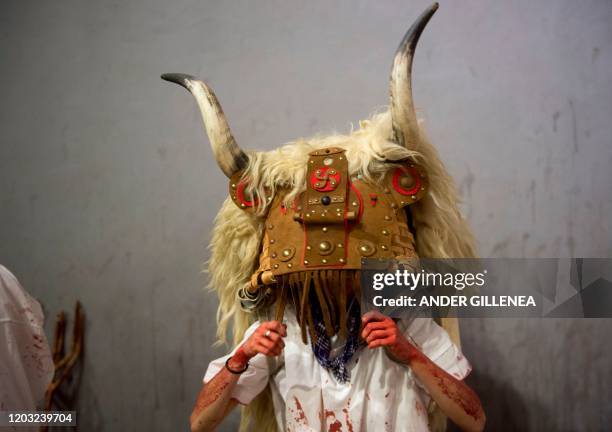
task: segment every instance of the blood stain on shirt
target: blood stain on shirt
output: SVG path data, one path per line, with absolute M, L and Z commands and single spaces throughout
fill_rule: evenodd
M 345 422 L 347 426 L 348 430 L 348 432 L 354 432 L 353 425 L 350 419 L 349 414 L 349 409 L 347 408 L 345 408 L 342 410 L 345 415 Z
M 329 427 L 328 432 L 341 432 L 342 430 L 342 425 L 340 421 L 336 420 L 334 422 L 329 425 Z
M 294 396 L 294 399 L 297 411 L 297 415 L 294 420 L 298 423 L 302 423 L 306 426 L 308 424 L 305 413 L 301 404 L 298 398 Z
M 416 412 L 420 415 L 425 415 L 425 410 L 422 404 L 417 400 L 415 400 L 415 406 Z

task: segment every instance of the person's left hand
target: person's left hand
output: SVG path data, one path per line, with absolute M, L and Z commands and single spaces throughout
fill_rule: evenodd
M 395 321 L 377 311 L 370 311 L 362 316 L 363 330 L 361 335 L 368 345 L 368 348 L 373 349 L 379 347 L 385 347 L 394 358 L 404 363 L 409 364 L 414 357 L 420 353 L 416 347 L 409 342 L 398 328 Z

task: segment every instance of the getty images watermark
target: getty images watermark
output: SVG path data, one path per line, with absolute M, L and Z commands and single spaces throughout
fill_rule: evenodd
M 511 259 L 491 258 L 487 259 L 459 259 L 363 260 L 361 277 L 362 301 L 366 310 L 376 309 L 390 316 L 401 318 L 420 316 L 445 317 L 449 316 L 470 317 L 612 317 L 612 259 Z
M 497 295 L 493 296 L 468 294 L 471 290 L 484 287 L 486 283 L 487 269 L 477 273 L 449 272 L 442 273 L 423 269 L 417 270 L 403 268 L 392 271 L 378 272 L 373 273 L 371 288 L 378 291 L 391 287 L 403 288 L 413 292 L 420 288 L 419 294 L 423 294 L 423 289 L 452 288 L 458 292 L 446 296 L 440 292 L 435 295 L 401 295 L 388 298 L 381 294 L 375 295 L 372 300 L 375 307 L 399 307 L 403 306 L 414 307 L 465 307 L 469 306 L 478 307 L 486 306 L 501 307 L 537 307 L 534 295 Z M 468 295 L 461 293 L 467 288 Z

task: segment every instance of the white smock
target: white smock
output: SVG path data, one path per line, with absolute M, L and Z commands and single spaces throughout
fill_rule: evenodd
M 53 376 L 54 368 L 50 349 L 43 328 L 43 312 L 40 304 L 25 291 L 13 274 L 0 264 L 0 411 L 34 411 L 43 398 L 47 387 Z M 30 428 L 15 428 L 22 431 L 30 430 Z
M 427 407 L 430 398 L 409 367 L 391 360 L 383 348 L 369 349 L 365 347 L 356 353 L 349 363 L 350 383 L 339 383 L 330 372 L 318 363 L 310 346 L 302 343 L 300 329 L 294 314 L 287 310 L 285 316 L 287 331 L 283 353 L 275 359 L 259 354 L 251 359 L 248 368 L 240 377 L 230 396 L 243 405 L 247 404 L 269 384 L 272 392 L 275 416 L 280 431 L 304 432 L 309 431 L 324 432 L 393 431 L 397 432 L 428 431 Z M 470 365 L 457 346 L 453 344 L 446 331 L 429 318 L 415 318 L 409 324 L 399 320 L 398 325 L 405 336 L 412 338 L 424 354 L 444 370 L 458 379 L 463 379 L 471 370 Z M 225 365 L 227 358 L 235 353 L 231 353 L 210 363 L 204 378 L 205 383 L 212 379 Z M 246 331 L 243 342 L 253 333 L 260 323 L 256 322 Z

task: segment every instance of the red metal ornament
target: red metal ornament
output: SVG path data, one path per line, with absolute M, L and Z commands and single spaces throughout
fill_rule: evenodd
M 320 167 L 313 171 L 310 180 L 311 187 L 315 190 L 321 192 L 327 192 L 332 191 L 336 189 L 340 182 L 341 176 L 339 172 L 335 169 L 330 167 Z

